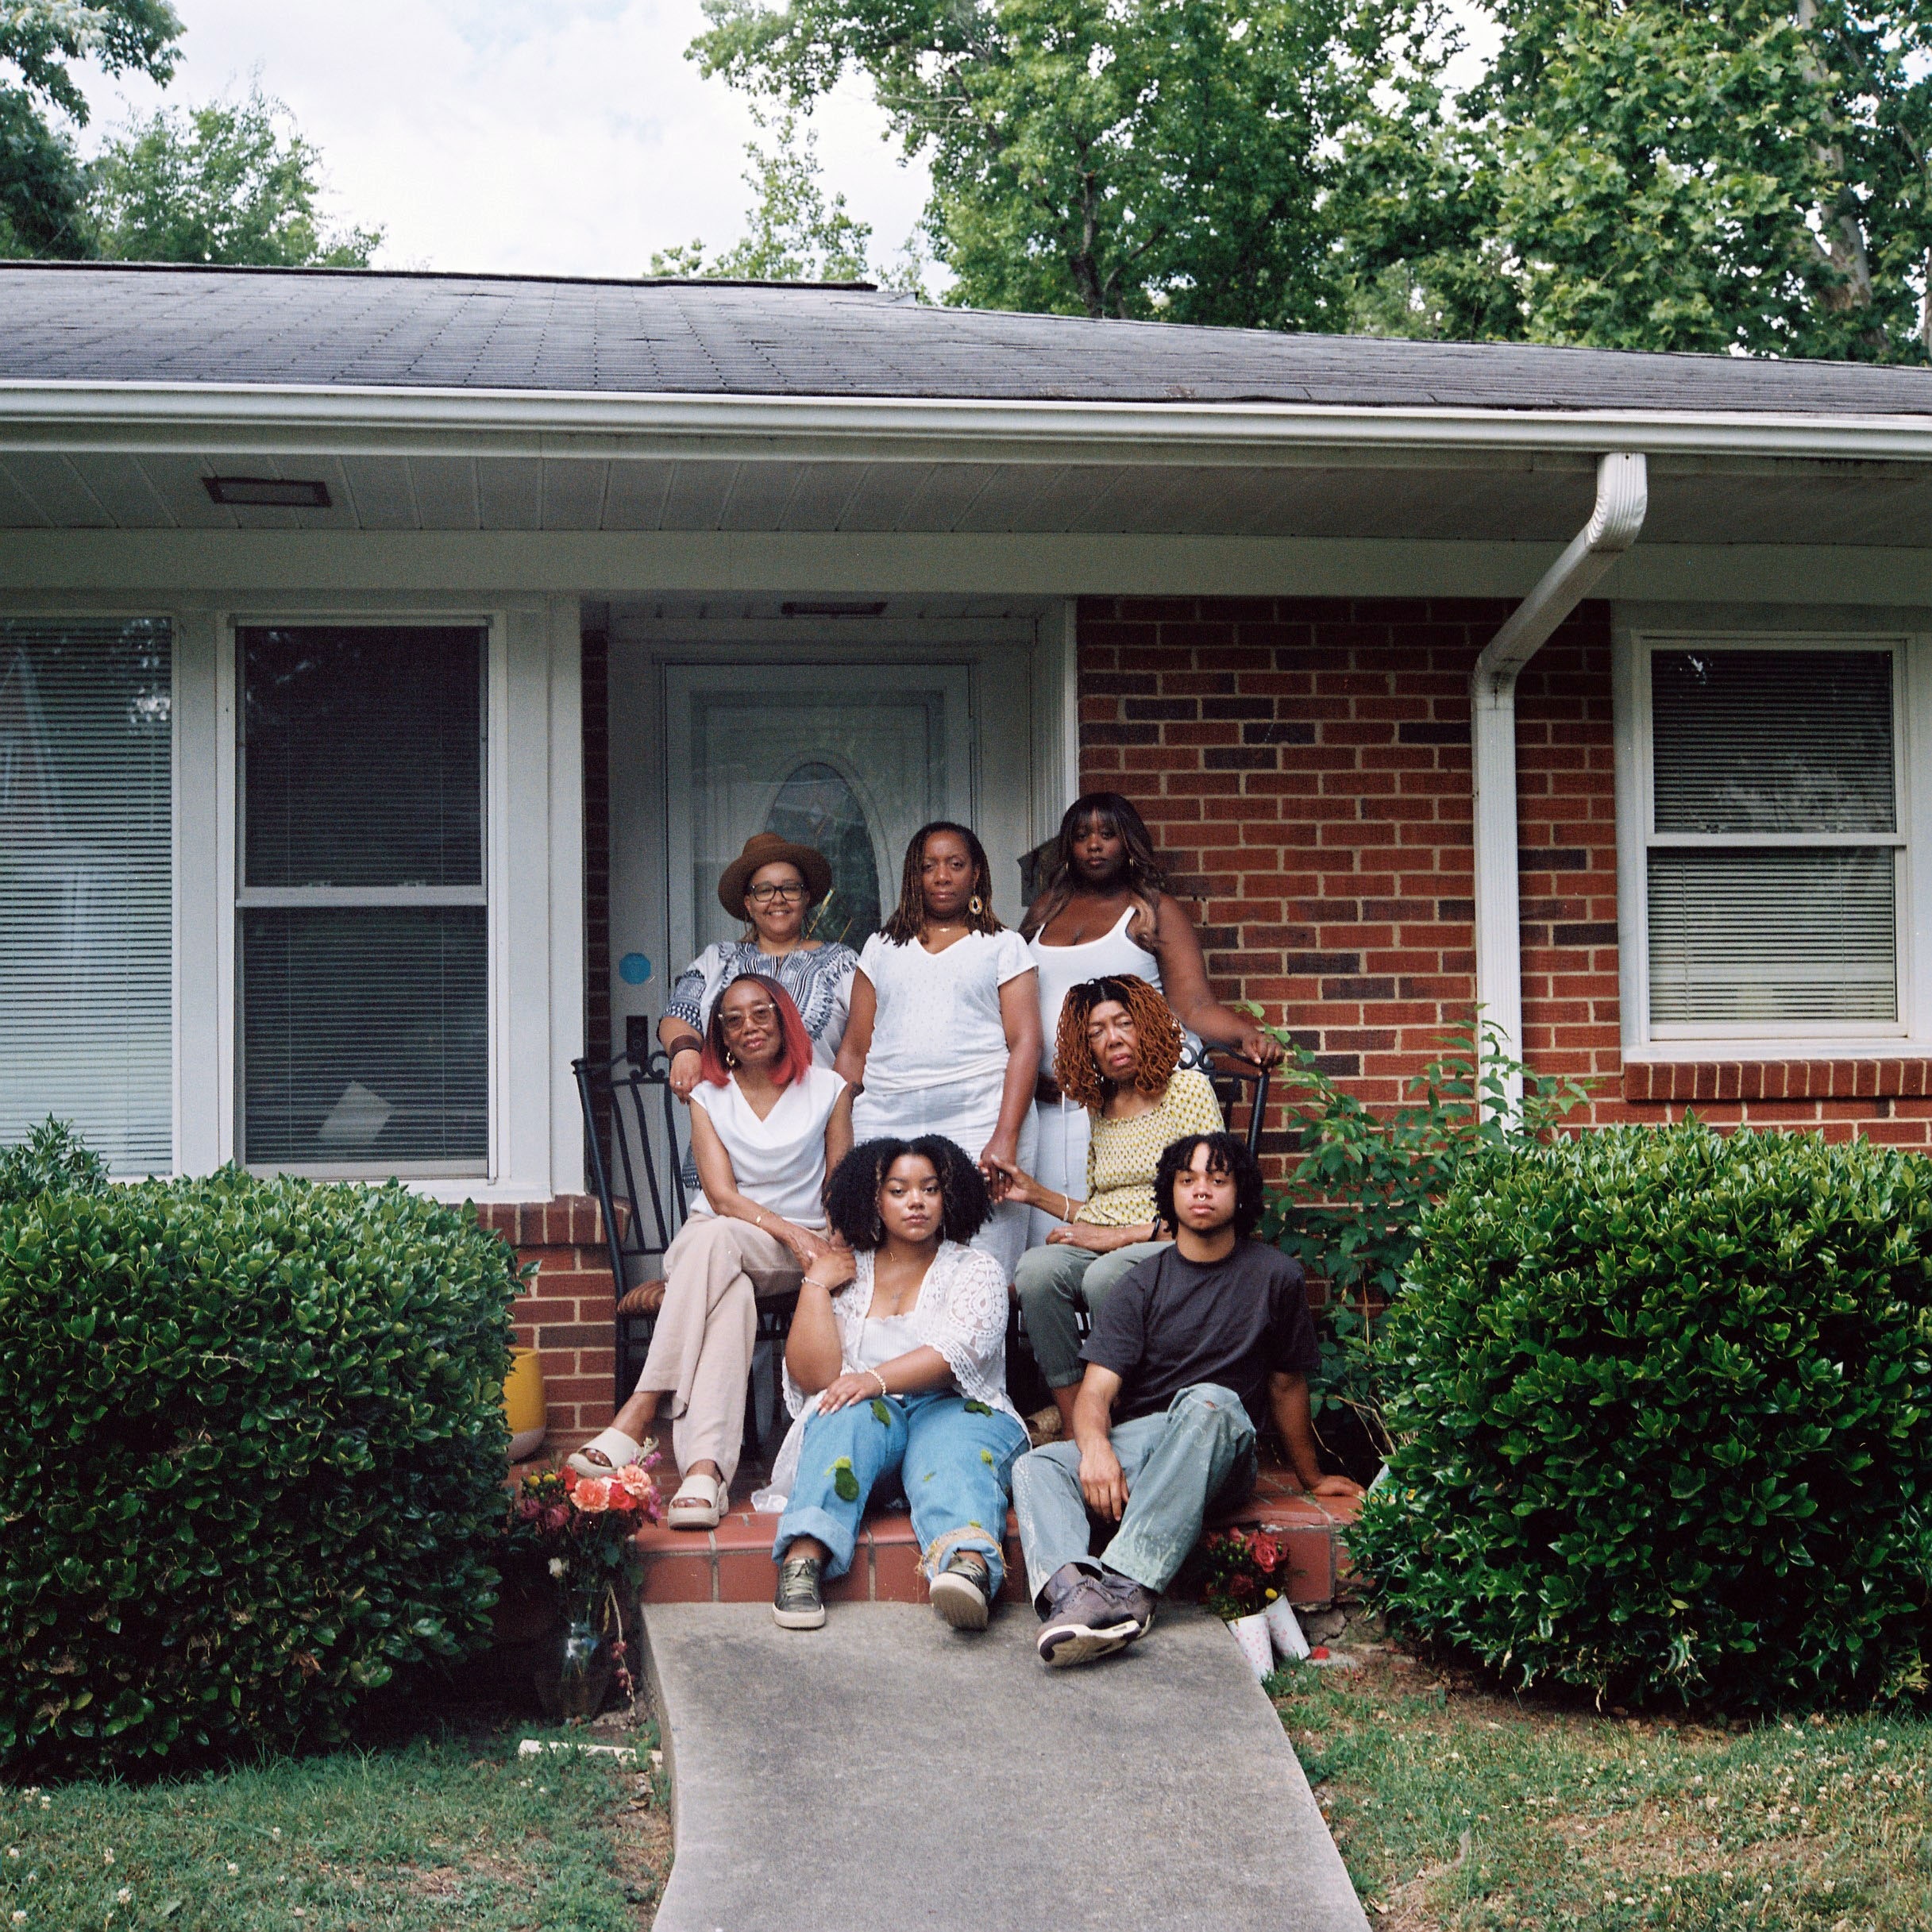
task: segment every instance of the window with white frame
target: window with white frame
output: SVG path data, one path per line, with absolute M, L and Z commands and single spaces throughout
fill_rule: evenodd
M 253 1167 L 347 1175 L 470 1175 L 488 1170 L 488 934 L 484 798 L 488 633 L 482 626 L 254 627 L 239 630 L 240 1158 Z
M 1645 899 L 1649 1030 L 1652 1039 L 1741 1036 L 1871 1037 L 1901 1031 L 1901 874 L 1906 843 L 1899 778 L 1904 653 L 1897 640 L 1704 640 L 1646 638 L 1641 662 L 1648 691 Z
M 166 619 L 0 620 L 0 1144 L 15 1143 L 49 1115 L 70 1121 L 118 1176 L 169 1172 L 173 1159 L 173 813 L 172 634 Z

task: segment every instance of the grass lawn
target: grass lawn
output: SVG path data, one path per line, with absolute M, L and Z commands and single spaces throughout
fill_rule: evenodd
M 646 1922 L 669 1866 L 669 1838 L 661 1777 L 647 1798 L 636 1771 L 607 1759 L 517 1757 L 519 1737 L 567 1736 L 652 1748 L 650 1729 L 565 1733 L 490 1714 L 438 1722 L 424 1736 L 145 1787 L 81 1783 L 33 1791 L 0 1787 L 0 1932 L 631 1932 Z
M 1595 1932 L 1664 1926 L 1681 1932 L 1924 1932 L 1932 1925 L 1932 1722 L 1911 1718 L 1774 1721 L 1733 1732 L 1683 1720 L 1619 1719 L 1554 1698 L 1511 1696 L 1374 1649 L 1355 1672 L 1292 1667 L 1268 1685 L 1371 1918 L 1381 1932 L 1490 1932 L 1489 1928 L 1577 1928 Z

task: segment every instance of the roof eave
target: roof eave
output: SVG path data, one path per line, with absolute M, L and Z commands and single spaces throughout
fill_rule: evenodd
M 1360 405 L 1293 403 L 719 395 L 423 388 L 0 380 L 0 449 L 432 453 L 786 460 L 1286 465 L 1348 460 L 1455 465 L 1488 453 L 1585 461 L 1608 449 L 1640 449 L 1656 456 L 1794 457 L 1856 461 L 1932 461 L 1932 416 Z

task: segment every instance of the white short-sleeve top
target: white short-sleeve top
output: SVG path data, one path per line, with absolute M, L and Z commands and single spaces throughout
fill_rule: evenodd
M 762 1120 L 745 1099 L 735 1078 L 720 1086 L 701 1081 L 693 1090 L 690 1104 L 704 1112 L 729 1155 L 738 1190 L 771 1213 L 803 1226 L 821 1228 L 826 1224 L 822 1194 L 825 1175 L 826 1124 L 847 1083 L 831 1069 L 816 1064 L 783 1090 L 767 1116 Z M 688 1206 L 693 1217 L 715 1212 L 700 1188 L 692 1194 Z
M 877 1016 L 864 1073 L 865 1089 L 877 1093 L 900 1093 L 1004 1072 L 1009 1054 L 1000 1005 L 1000 988 L 1008 981 L 1035 968 L 1027 946 L 1016 932 L 1004 929 L 992 935 L 970 933 L 934 954 L 916 939 L 897 945 L 876 932 L 861 951 L 859 966 L 877 991 Z

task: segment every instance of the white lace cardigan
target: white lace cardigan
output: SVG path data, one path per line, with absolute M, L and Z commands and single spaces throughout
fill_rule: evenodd
M 993 1256 L 980 1249 L 943 1241 L 927 1271 L 911 1317 L 918 1345 L 931 1346 L 947 1360 L 957 1392 L 1022 1422 L 1006 1394 L 1005 1351 L 1008 1309 L 1004 1270 Z M 861 1253 L 854 1279 L 831 1297 L 844 1372 L 856 1371 L 861 1332 L 873 1296 L 873 1255 Z M 793 1421 L 774 1463 L 769 1487 L 775 1496 L 789 1496 L 796 1471 L 808 1415 L 816 1411 L 817 1398 L 799 1388 L 787 1365 L 783 1372 L 783 1394 Z

